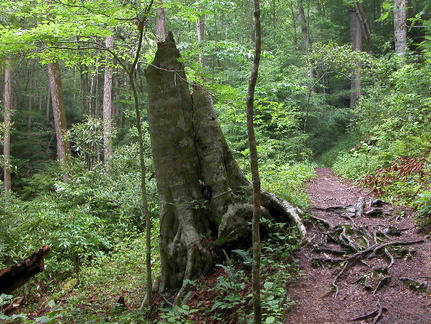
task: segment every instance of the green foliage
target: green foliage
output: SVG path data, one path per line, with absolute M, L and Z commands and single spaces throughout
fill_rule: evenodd
M 308 162 L 287 163 L 279 164 L 276 161 L 266 160 L 266 162 L 261 164 L 260 168 L 262 183 L 262 187 L 269 192 L 275 192 L 282 198 L 297 206 L 305 208 L 309 205 L 309 198 L 306 189 L 306 182 L 314 177 L 315 177 L 315 164 Z
M 48 268 L 51 276 L 58 272 L 66 274 L 78 270 L 83 263 L 97 255 L 111 250 L 118 240 L 138 234 L 143 228 L 141 217 L 140 201 L 135 197 L 139 196 L 139 180 L 136 176 L 138 169 L 136 146 L 129 146 L 117 151 L 114 155 L 112 161 L 112 173 L 108 173 L 101 167 L 89 171 L 73 174 L 69 183 L 60 182 L 48 175 L 41 174 L 33 177 L 29 183 L 36 188 L 42 188 L 37 193 L 41 195 L 27 201 L 22 201 L 18 198 L 13 196 L 9 197 L 3 196 L 4 201 L 0 215 L 3 238 L 0 245 L 0 259 L 3 264 L 14 262 L 24 258 L 43 244 L 49 244 L 52 249 L 51 257 L 47 260 Z M 153 200 L 150 204 L 153 213 L 157 212 L 157 202 Z M 148 189 L 150 194 L 155 195 L 155 187 L 153 183 Z
M 416 207 L 418 211 L 418 216 L 422 224 L 423 225 L 429 229 L 431 226 L 431 192 L 429 191 L 425 191 L 418 195 L 418 199 L 414 202 L 414 207 Z
M 172 307 L 165 309 L 165 312 L 161 314 L 160 318 L 162 319 L 164 323 L 179 323 L 184 324 L 193 323 L 193 321 L 188 319 L 188 317 L 198 310 L 194 309 L 192 309 L 187 305 L 180 305 L 182 306 L 173 305 Z
M 85 159 L 88 165 L 88 168 L 91 169 L 97 161 L 100 161 L 103 151 L 103 120 L 89 116 L 86 116 L 83 122 L 75 124 L 70 128 L 68 135 L 66 139 L 72 142 L 74 152 L 81 158 Z
M 356 120 L 351 131 L 361 135 L 364 141 L 348 152 L 340 154 L 334 165 L 335 170 L 340 174 L 351 179 L 360 180 L 386 198 L 411 205 L 417 194 L 427 187 L 427 175 L 429 171 L 429 165 L 427 161 L 431 147 L 430 142 L 431 138 L 430 131 L 429 117 L 431 113 L 428 90 L 430 86 L 430 69 L 426 64 L 422 66 L 409 64 L 394 70 L 394 60 L 382 60 L 377 64 L 376 72 L 383 73 L 384 79 L 381 74 L 374 84 L 365 91 L 367 95 L 360 101 L 356 110 Z

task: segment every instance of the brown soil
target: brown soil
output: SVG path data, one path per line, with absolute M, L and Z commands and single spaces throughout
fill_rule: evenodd
M 285 323 L 302 323 L 306 324 L 317 323 L 386 323 L 390 324 L 431 323 L 431 243 L 418 231 L 412 213 L 385 204 L 383 217 L 370 217 L 365 214 L 371 209 L 369 202 L 374 198 L 368 193 L 346 182 L 341 182 L 330 169 L 317 169 L 318 177 L 310 185 L 309 190 L 312 200 L 311 215 L 325 220 L 334 226 L 338 224 L 349 224 L 373 234 L 390 226 L 403 230 L 399 236 L 385 236 L 374 244 L 395 241 L 409 242 L 424 240 L 424 242 L 410 245 L 388 247 L 388 254 L 372 259 L 365 258 L 342 273 L 336 282 L 339 294 L 335 294 L 333 285 L 335 277 L 345 263 L 331 266 L 313 266 L 312 259 L 316 257 L 331 259 L 341 258 L 326 252 L 316 253 L 315 248 L 322 245 L 322 239 L 328 230 L 314 220 L 308 227 L 309 243 L 300 249 L 295 256 L 301 269 L 301 279 L 290 287 L 289 294 L 296 304 L 288 314 Z M 359 197 L 364 197 L 367 203 L 362 216 L 350 217 L 338 211 L 358 203 Z M 390 259 L 389 254 L 394 257 L 393 263 L 381 277 L 386 279 L 379 284 L 377 267 L 387 266 Z M 415 281 L 409 287 L 410 282 L 399 278 L 409 278 Z M 365 320 L 357 318 L 375 312 Z M 416 289 L 418 284 L 422 284 L 421 289 Z M 367 281 L 359 280 L 367 277 Z M 405 251 L 405 255 L 399 254 Z

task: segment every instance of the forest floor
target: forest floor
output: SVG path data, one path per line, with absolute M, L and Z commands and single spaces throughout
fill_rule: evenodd
M 289 295 L 297 303 L 287 315 L 285 323 L 338 323 L 375 323 L 406 324 L 431 323 L 431 242 L 421 233 L 415 222 L 413 213 L 377 200 L 370 194 L 336 177 L 331 169 L 317 169 L 318 177 L 310 183 L 309 190 L 312 202 L 311 216 L 313 220 L 308 227 L 308 243 L 296 252 L 295 257 L 301 270 L 300 279 L 289 287 Z

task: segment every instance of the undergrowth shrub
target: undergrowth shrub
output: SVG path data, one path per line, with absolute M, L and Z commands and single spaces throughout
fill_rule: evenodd
M 384 78 L 380 78 L 378 73 L 374 79 L 374 84 L 364 89 L 364 94 L 356 107 L 356 120 L 351 130 L 362 137 L 364 141 L 340 154 L 334 164 L 334 170 L 339 174 L 350 179 L 358 181 L 367 186 L 380 196 L 391 201 L 412 206 L 414 202 L 422 191 L 429 189 L 429 174 L 431 167 L 429 160 L 431 149 L 431 129 L 429 120 L 431 113 L 431 106 L 429 98 L 430 78 L 430 70 L 428 64 L 417 66 L 407 64 L 401 68 L 395 69 L 392 60 L 386 61 L 382 60 L 378 62 L 376 71 L 384 71 Z
M 306 182 L 316 176 L 315 169 L 316 165 L 310 162 L 286 163 L 279 163 L 267 161 L 267 163 L 262 163 L 260 167 L 262 186 L 266 191 L 273 192 L 280 196 L 280 197 L 299 207 L 306 208 L 309 204 L 309 197 L 306 190 Z
M 418 217 L 422 226 L 426 228 L 430 233 L 431 229 L 431 191 L 427 190 L 419 194 L 417 199 L 416 199 L 414 203 L 414 207 L 416 207 L 418 212 Z
M 118 148 L 111 161 L 112 170 L 108 172 L 100 165 L 96 165 L 90 170 L 80 161 L 73 160 L 68 183 L 60 182 L 49 170 L 47 175 L 34 176 L 27 183 L 35 186 L 36 190 L 25 189 L 24 195 L 25 199 L 12 195 L 2 195 L 0 207 L 0 266 L 6 266 L 26 258 L 43 244 L 51 245 L 51 254 L 45 259 L 46 269 L 32 280 L 32 285 L 27 285 L 20 289 L 31 291 L 30 295 L 51 294 L 59 287 L 58 293 L 73 296 L 78 288 L 92 295 L 91 290 L 85 290 L 84 285 L 95 286 L 110 283 L 114 294 L 126 293 L 136 299 L 139 292 L 134 288 L 139 287 L 143 289 L 145 244 L 142 240 L 144 227 L 141 215 L 139 164 L 136 144 Z M 156 196 L 155 181 L 148 182 L 149 204 L 151 214 L 155 222 L 153 237 L 157 239 L 158 202 Z M 102 271 L 96 272 L 97 266 L 109 273 L 113 279 L 102 282 Z M 157 264 L 158 253 L 156 249 L 153 261 Z M 130 280 L 133 276 L 137 280 Z

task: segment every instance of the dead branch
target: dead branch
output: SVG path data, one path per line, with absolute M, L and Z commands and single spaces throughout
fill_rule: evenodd
M 4 293 L 8 294 L 25 284 L 28 280 L 36 274 L 44 270 L 44 258 L 48 255 L 50 251 L 50 247 L 47 245 L 43 245 L 39 250 L 35 252 L 28 258 L 6 268 L 0 271 L 0 293 Z

